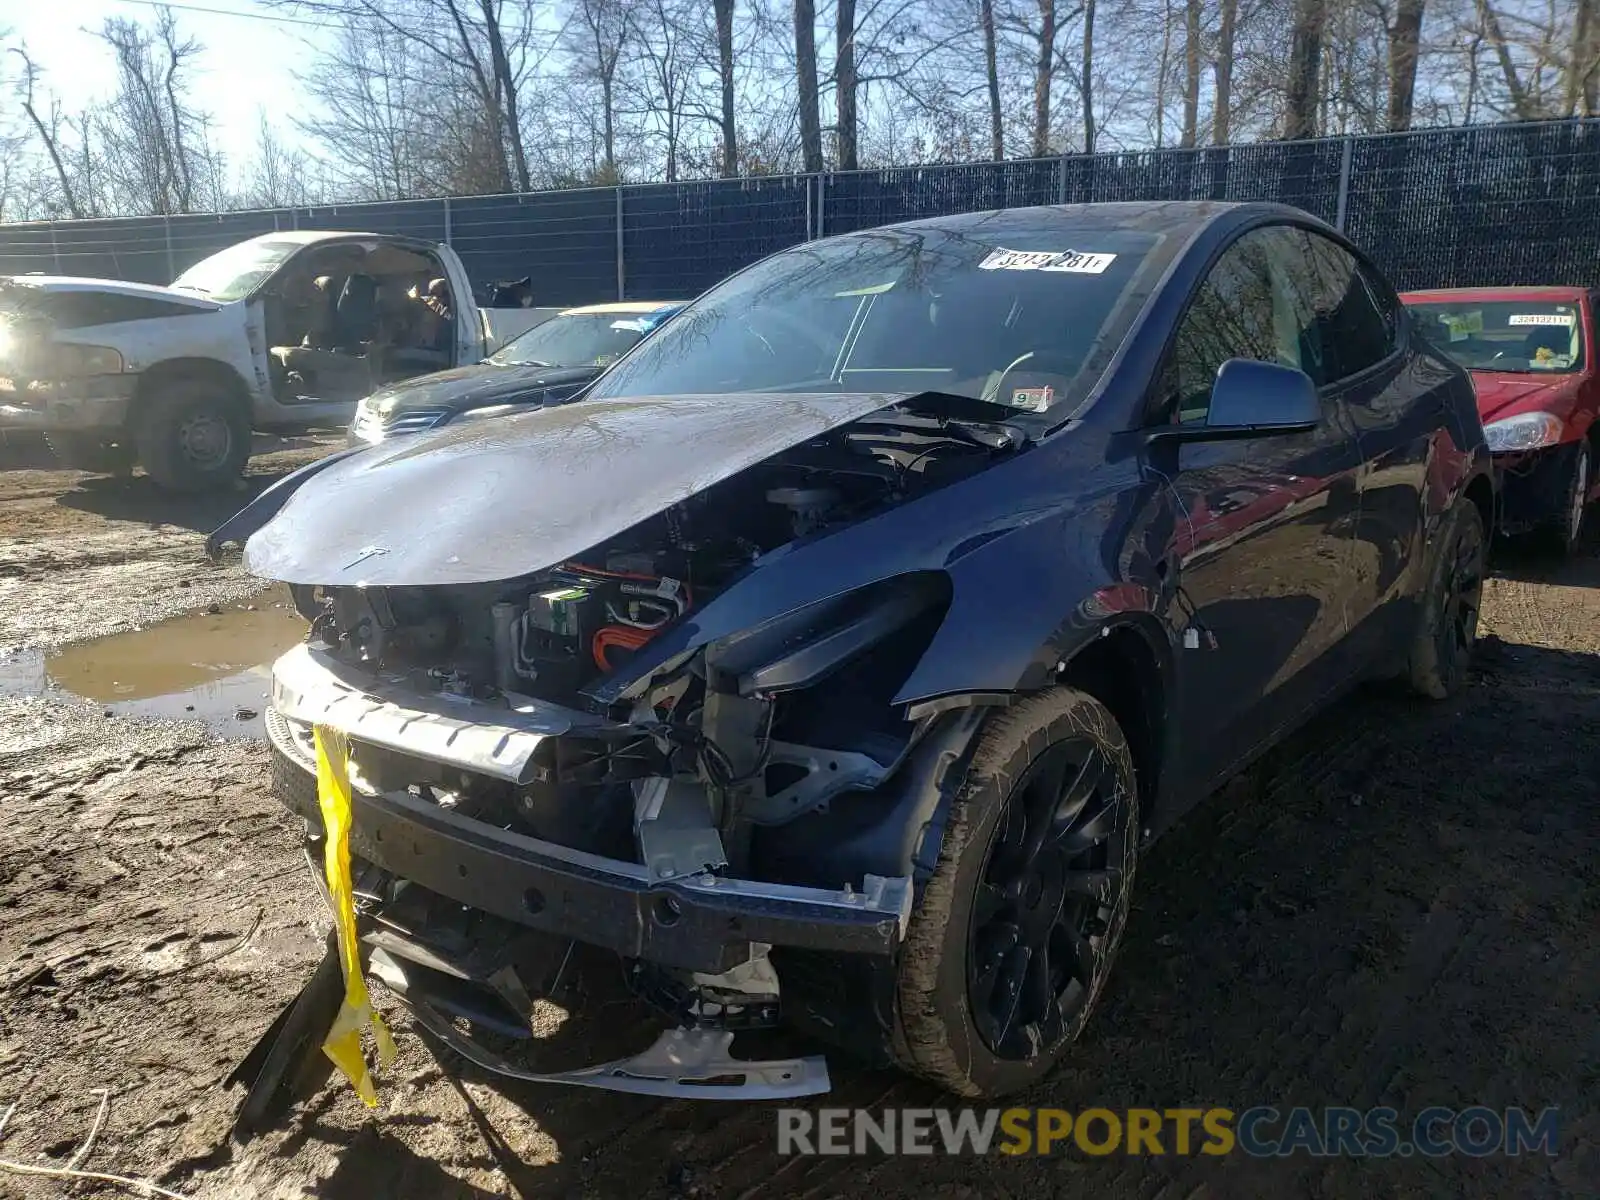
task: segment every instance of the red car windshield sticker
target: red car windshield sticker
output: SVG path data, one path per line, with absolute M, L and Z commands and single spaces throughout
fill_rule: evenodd
M 1575 322 L 1574 314 L 1557 312 L 1550 313 L 1514 314 L 1508 317 L 1508 326 L 1572 326 Z

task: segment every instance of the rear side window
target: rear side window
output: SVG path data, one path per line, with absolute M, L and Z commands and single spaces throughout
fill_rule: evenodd
M 1296 231 L 1305 241 L 1309 258 L 1315 267 L 1320 287 L 1315 305 L 1324 353 L 1324 376 L 1318 383 L 1333 383 L 1361 372 L 1388 358 L 1397 348 L 1398 301 L 1386 284 L 1381 284 L 1381 293 L 1354 257 L 1342 247 L 1317 234 L 1306 231 Z

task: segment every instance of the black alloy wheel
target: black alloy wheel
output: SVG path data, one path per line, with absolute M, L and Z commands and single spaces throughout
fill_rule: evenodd
M 1115 910 L 1124 903 L 1129 882 L 1120 865 L 1127 860 L 1127 843 L 1136 836 L 1133 807 L 1118 794 L 1115 773 L 1096 744 L 1087 737 L 1070 737 L 1052 745 L 1030 765 L 1011 793 L 978 883 L 969 930 L 968 991 L 974 1025 L 990 1050 L 1000 1058 L 1018 1060 L 1049 1052 L 1074 1031 L 1109 965 L 1104 943 Z

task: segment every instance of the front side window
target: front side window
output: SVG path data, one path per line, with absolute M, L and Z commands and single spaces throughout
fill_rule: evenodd
M 882 229 L 792 248 L 735 276 L 696 302 L 600 380 L 590 398 L 730 392 L 945 392 L 1031 413 L 1070 404 L 1091 386 L 1147 297 L 1151 273 L 1140 270 L 1166 235 L 1098 226 L 1077 229 L 1054 213 L 991 232 L 966 229 Z
M 1221 366 L 1230 359 L 1245 358 L 1304 369 L 1319 351 L 1306 343 L 1316 332 L 1303 291 L 1303 271 L 1284 268 L 1285 259 L 1294 268 L 1293 229 L 1273 227 L 1248 232 L 1229 247 L 1215 263 L 1181 319 L 1166 373 L 1167 419 L 1187 423 L 1203 423 L 1208 415 L 1212 385 Z
M 1536 375 L 1575 373 L 1583 368 L 1585 359 L 1579 301 L 1488 300 L 1467 299 L 1410 304 L 1418 328 L 1431 343 L 1463 368 Z

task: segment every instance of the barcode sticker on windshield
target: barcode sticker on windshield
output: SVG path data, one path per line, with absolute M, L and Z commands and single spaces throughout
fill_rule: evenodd
M 1508 317 L 1508 326 L 1562 326 L 1569 327 L 1573 325 L 1575 320 L 1574 314 L 1568 313 L 1536 313 L 1532 314 L 1514 314 Z
M 1115 253 L 1066 251 L 1019 251 L 996 248 L 978 266 L 985 270 L 1035 270 L 1055 272 L 1101 274 L 1108 268 L 1116 257 Z

